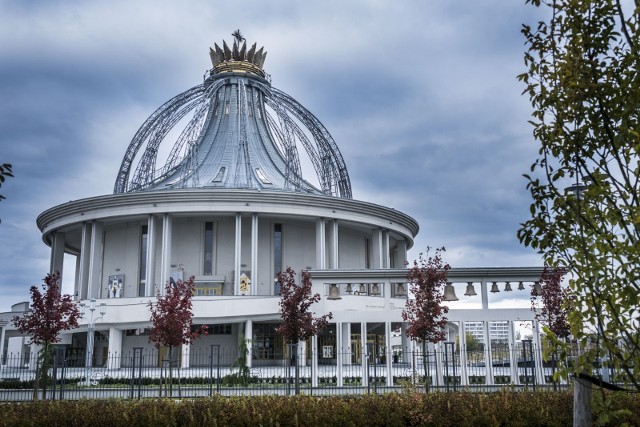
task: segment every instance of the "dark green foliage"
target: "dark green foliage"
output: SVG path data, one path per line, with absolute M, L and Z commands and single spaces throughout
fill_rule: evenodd
M 142 426 L 307 426 L 508 426 L 561 426 L 572 425 L 572 392 L 512 392 L 507 390 L 489 394 L 464 392 L 448 393 L 411 393 L 358 396 L 315 397 L 302 395 L 294 397 L 272 396 L 250 397 L 215 397 L 192 400 L 151 399 L 139 401 L 109 400 L 46 401 L 0 404 L 0 426 L 29 426 L 33 425 L 70 426 L 90 425 L 95 427 L 121 425 L 129 427 Z M 634 426 L 640 415 L 640 397 L 635 394 L 619 393 L 612 397 L 610 410 L 623 409 L 613 421 L 617 425 L 626 422 Z M 594 413 L 594 421 L 602 414 Z

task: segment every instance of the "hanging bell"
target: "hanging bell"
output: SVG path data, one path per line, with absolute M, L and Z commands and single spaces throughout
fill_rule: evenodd
M 490 292 L 493 293 L 495 293 L 500 292 L 497 285 L 497 282 L 493 282 Z
M 537 296 L 541 295 L 542 289 L 540 282 L 535 282 L 532 289 L 531 294 L 533 296 Z
M 395 295 L 398 296 L 406 296 L 406 290 L 403 283 L 400 283 L 396 284 L 396 290 Z
M 332 300 L 336 300 L 341 299 L 339 287 L 335 284 L 331 284 L 330 287 L 329 291 L 329 295 L 327 299 Z
M 463 294 L 466 296 L 476 296 L 477 294 L 474 288 L 473 282 L 468 282 L 465 293 Z
M 451 282 L 448 282 L 445 286 L 444 290 L 443 299 L 445 301 L 457 301 L 459 300 L 455 293 L 455 289 Z
M 504 291 L 508 292 L 512 291 L 512 286 L 511 288 L 510 282 L 506 282 L 505 285 Z
M 518 286 L 518 290 L 525 290 L 525 289 L 524 285 L 522 281 L 520 281 Z
M 359 287 L 359 294 L 361 294 L 363 295 L 367 293 L 366 286 L 365 284 L 360 284 Z
M 377 283 L 373 283 L 371 286 L 371 290 L 370 294 L 375 296 L 380 295 L 379 285 Z
M 346 288 L 346 292 L 350 294 L 353 293 L 352 285 L 349 283 Z

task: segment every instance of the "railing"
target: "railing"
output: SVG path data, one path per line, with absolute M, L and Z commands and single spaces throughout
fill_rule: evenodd
M 46 396 L 41 390 L 38 395 L 47 399 L 113 398 L 138 399 L 149 397 L 201 397 L 215 394 L 230 395 L 295 394 L 296 362 L 291 358 L 276 360 L 252 360 L 252 366 L 245 369 L 234 365 L 238 350 L 215 345 L 189 354 L 189 368 L 181 359 L 179 351 L 173 350 L 171 361 L 168 357 L 169 352 L 137 348 L 125 354 L 114 354 L 104 358 L 95 358 L 93 367 L 84 367 L 84 354 L 65 355 L 63 350 L 56 351 L 45 379 L 40 379 L 40 389 L 44 382 L 47 386 Z M 495 390 L 507 386 L 518 389 L 533 388 L 559 389 L 569 387 L 566 382 L 553 382 L 553 373 L 557 367 L 555 363 L 539 363 L 526 345 L 495 347 L 489 352 L 481 349 L 459 353 L 452 342 L 437 351 L 417 352 L 403 355 L 398 353 L 382 353 L 336 352 L 326 358 L 320 353 L 316 369 L 310 352 L 298 365 L 299 389 L 301 393 L 316 395 L 341 394 L 361 394 L 409 389 L 425 390 L 425 379 L 431 390 L 447 391 L 463 389 L 485 391 Z M 36 371 L 36 357 L 26 358 L 9 354 L 0 368 L 0 401 L 32 400 Z

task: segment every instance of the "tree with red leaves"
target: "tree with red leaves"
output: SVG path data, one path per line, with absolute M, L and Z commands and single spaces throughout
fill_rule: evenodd
M 42 293 L 37 286 L 30 287 L 31 301 L 30 310 L 21 316 L 14 316 L 11 321 L 19 332 L 30 336 L 30 343 L 43 346 L 38 355 L 33 399 L 37 401 L 39 385 L 42 380 L 43 398 L 46 399 L 47 380 L 48 370 L 51 362 L 53 345 L 60 341 L 60 331 L 78 328 L 78 321 L 80 314 L 77 306 L 73 301 L 72 296 L 67 294 L 62 295 L 60 289 L 60 273 L 49 274 L 43 279 L 44 283 L 42 287 L 45 293 Z
M 568 289 L 562 286 L 562 281 L 565 274 L 565 269 L 555 268 L 551 269 L 545 266 L 540 278 L 541 289 L 539 295 L 541 297 L 542 307 L 538 307 L 537 295 L 532 295 L 531 299 L 532 309 L 535 313 L 535 318 L 544 326 L 558 338 L 564 339 L 570 336 L 570 327 L 568 319 L 569 308 L 567 304 L 570 302 Z
M 425 377 L 425 391 L 429 389 L 429 380 L 427 371 L 428 361 L 427 342 L 436 343 L 444 340 L 446 335 L 444 329 L 447 323 L 447 318 L 443 315 L 448 313 L 448 307 L 441 304 L 444 297 L 442 289 L 447 283 L 448 272 L 450 265 L 442 260 L 443 247 L 435 250 L 435 254 L 426 258 L 421 253 L 418 260 L 414 260 L 413 266 L 409 271 L 407 276 L 410 292 L 414 295 L 414 299 L 407 299 L 405 308 L 402 313 L 403 320 L 408 323 L 406 335 L 416 342 L 422 342 L 423 346 Z M 430 249 L 427 247 L 427 256 Z
M 173 348 L 186 344 L 190 344 L 201 335 L 207 335 L 206 325 L 201 326 L 200 330 L 194 331 L 192 327 L 193 314 L 192 309 L 192 299 L 194 292 L 194 278 L 192 275 L 187 282 L 180 280 L 176 282 L 168 282 L 165 289 L 165 295 L 160 295 L 159 290 L 156 294 L 156 303 L 149 302 L 148 306 L 150 307 L 152 325 L 149 341 L 153 343 L 159 351 L 162 347 L 168 347 L 169 373 L 169 393 L 172 393 L 172 378 Z
M 280 272 L 277 277 L 281 285 L 281 298 L 279 303 L 280 309 L 281 322 L 276 330 L 284 339 L 287 344 L 293 344 L 295 355 L 295 365 L 296 379 L 295 386 L 297 395 L 299 391 L 299 369 L 297 361 L 297 349 L 298 343 L 316 335 L 318 330 L 327 326 L 332 316 L 332 312 L 319 317 L 314 317 L 310 309 L 313 304 L 319 302 L 321 298 L 319 293 L 311 295 L 312 286 L 310 273 L 302 270 L 301 277 L 301 285 L 297 284 L 295 279 L 296 273 L 290 266 L 285 272 Z

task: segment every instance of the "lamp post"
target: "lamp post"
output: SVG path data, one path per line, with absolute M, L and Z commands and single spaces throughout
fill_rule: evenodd
M 84 317 L 88 308 L 89 314 L 87 330 L 87 342 L 85 360 L 85 366 L 87 370 L 87 376 L 86 381 L 89 382 L 89 372 L 93 364 L 93 352 L 94 342 L 95 322 L 103 317 L 106 313 L 106 303 L 101 303 L 96 307 L 96 301 L 93 297 L 89 302 L 88 306 L 83 303 L 80 303 L 80 309 L 81 317 Z M 98 309 L 100 314 L 98 317 L 94 317 L 94 312 Z

